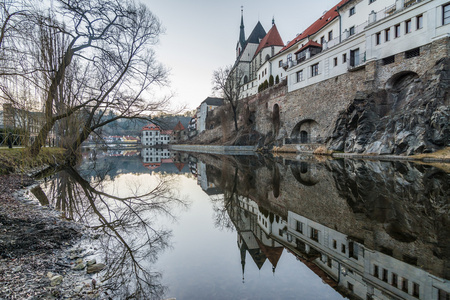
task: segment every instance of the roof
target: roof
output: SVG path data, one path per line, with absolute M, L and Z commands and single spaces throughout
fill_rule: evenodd
M 246 42 L 247 43 L 260 44 L 260 42 L 266 35 L 266 33 L 263 27 L 259 21 L 258 22 L 252 32 L 248 38 Z
M 176 124 L 176 125 L 173 130 L 176 131 L 185 130 L 185 128 L 180 121 Z
M 208 97 L 201 103 L 206 103 L 208 105 L 219 106 L 223 105 L 223 98 Z
M 340 2 L 331 9 L 329 10 L 311 25 L 283 48 L 279 51 L 282 52 L 290 48 L 298 42 L 314 34 L 328 24 L 338 16 L 337 8 L 345 4 L 349 1 L 352 1 L 350 0 L 341 0 Z
M 171 135 L 173 132 L 173 130 L 162 130 L 161 133 L 163 135 Z
M 259 45 L 255 53 L 255 56 L 263 49 L 267 47 L 276 46 L 284 46 L 284 44 L 275 24 L 272 27 L 259 44 Z
M 155 131 L 160 131 L 161 129 L 161 128 L 153 123 L 151 123 L 147 125 L 142 128 L 142 131 L 148 131 L 146 130 Z
M 307 48 L 312 47 L 317 47 L 322 48 L 322 45 L 314 41 L 311 40 L 309 41 L 297 51 L 296 50 L 295 54 L 301 53 L 300 52 Z

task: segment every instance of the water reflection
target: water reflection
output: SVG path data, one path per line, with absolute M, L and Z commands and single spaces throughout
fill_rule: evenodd
M 182 200 L 176 187 L 176 178 L 168 173 L 159 173 L 151 177 L 149 182 L 147 177 L 145 183 L 137 177 L 130 178 L 126 184 L 121 186 L 116 186 L 113 179 L 117 176 L 122 176 L 127 173 L 122 170 L 130 166 L 124 160 L 122 165 L 118 164 L 116 158 L 112 161 L 107 153 L 96 155 L 95 161 L 81 167 L 79 172 L 73 168 L 67 168 L 59 172 L 43 185 L 32 190 L 37 199 L 44 205 L 50 204 L 61 211 L 65 218 L 86 224 L 98 233 L 95 243 L 101 250 L 104 261 L 107 266 L 106 270 L 102 275 L 111 298 L 123 298 L 128 297 L 142 299 L 161 298 L 167 288 L 160 283 L 161 274 L 152 270 L 152 265 L 157 259 L 159 254 L 170 245 L 171 231 L 154 224 L 154 219 L 161 214 L 175 218 L 171 212 L 174 206 L 186 206 L 186 201 Z
M 223 228 L 236 228 L 244 281 L 245 275 L 245 252 L 249 253 L 259 270 L 268 261 L 275 272 L 283 247 L 342 295 L 352 298 L 375 299 L 448 299 L 450 292 L 450 256 L 449 195 L 450 175 L 441 169 L 408 163 L 357 161 L 328 161 L 321 163 L 312 160 L 274 159 L 251 157 L 217 157 L 197 154 L 199 175 L 208 178 L 207 184 L 220 188 L 224 193 L 222 203 L 214 196 L 216 225 Z

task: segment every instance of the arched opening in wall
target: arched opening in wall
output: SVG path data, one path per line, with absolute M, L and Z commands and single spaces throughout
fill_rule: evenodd
M 268 61 L 270 59 L 270 55 L 267 54 L 265 58 L 265 61 Z
M 394 75 L 387 81 L 385 85 L 385 89 L 389 92 L 393 93 L 397 93 L 403 90 L 409 85 L 416 79 L 420 76 L 416 73 L 411 71 L 403 71 Z
M 319 124 L 315 121 L 310 119 L 306 119 L 301 121 L 296 124 L 291 133 L 290 138 L 291 142 L 294 143 L 301 144 L 314 143 L 318 142 L 317 139 Z
M 248 83 L 248 77 L 246 74 L 244 77 L 244 84 Z
M 272 121 L 273 125 L 273 131 L 275 136 L 277 136 L 279 132 L 280 126 L 280 111 L 278 103 L 277 105 L 276 103 L 273 107 Z
M 301 162 L 297 163 L 294 163 L 290 166 L 292 174 L 299 183 L 305 186 L 313 186 L 319 182 L 319 180 L 315 174 L 315 169 L 311 168 L 310 164 L 306 162 Z

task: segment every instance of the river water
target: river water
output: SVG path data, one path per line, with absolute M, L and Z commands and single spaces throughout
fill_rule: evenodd
M 114 299 L 122 299 L 134 294 L 139 299 L 384 299 L 449 299 L 450 291 L 450 196 L 450 167 L 446 165 L 433 166 L 408 163 L 370 161 L 331 160 L 294 156 L 227 156 L 186 153 L 171 153 L 167 150 L 146 148 L 142 150 L 112 151 L 86 151 L 79 166 L 54 174 L 33 192 L 42 204 L 52 206 L 62 211 L 62 217 L 86 224 L 94 233 L 88 242 L 95 256 L 108 267 L 98 275 Z

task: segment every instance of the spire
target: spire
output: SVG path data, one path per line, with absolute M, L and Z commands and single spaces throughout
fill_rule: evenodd
M 274 17 L 273 15 L 272 22 L 272 26 L 276 24 L 275 23 Z
M 245 46 L 245 33 L 244 29 L 243 14 L 243 6 L 241 6 L 241 20 L 240 31 L 239 42 L 243 48 L 244 44 Z

